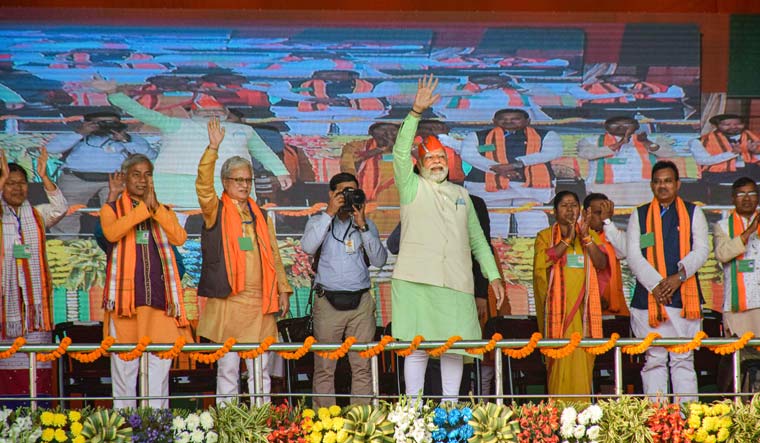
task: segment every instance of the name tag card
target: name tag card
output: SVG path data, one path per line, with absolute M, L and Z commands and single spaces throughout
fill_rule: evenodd
M 253 243 L 251 238 L 249 237 L 239 237 L 238 240 L 239 246 L 241 250 L 245 251 L 249 251 L 253 250 Z
M 741 273 L 749 273 L 754 272 L 755 268 L 755 260 L 753 259 L 742 259 L 744 260 L 739 260 L 737 264 L 737 271 Z
M 13 257 L 17 259 L 29 259 L 31 256 L 31 249 L 28 245 L 22 244 L 13 244 Z
M 356 248 L 353 239 L 348 238 L 350 239 L 346 239 L 344 243 L 345 247 L 345 252 L 348 254 L 352 254 L 356 252 Z
M 642 234 L 640 237 L 640 248 L 643 248 L 641 249 L 652 247 L 654 244 L 654 234 L 655 233 L 651 232 L 650 233 Z
M 570 268 L 584 268 L 584 262 L 585 258 L 583 254 L 567 254 L 567 266 Z
M 618 157 L 612 157 L 608 158 L 605 158 L 605 162 L 608 164 L 613 165 L 623 165 L 627 163 L 627 159 L 626 158 Z
M 150 233 L 148 230 L 138 230 L 137 233 L 136 238 L 136 242 L 137 244 L 146 245 L 149 243 Z
M 479 145 L 478 148 L 478 152 L 480 153 L 493 152 L 496 150 L 496 146 L 493 144 L 487 144 L 485 145 Z
M 392 162 L 393 160 L 393 154 L 383 154 L 382 157 L 382 161 L 385 162 Z

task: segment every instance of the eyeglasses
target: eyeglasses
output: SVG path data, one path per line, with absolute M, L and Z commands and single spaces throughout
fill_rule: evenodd
M 26 181 L 12 182 L 11 183 L 10 181 L 5 183 L 5 186 L 12 187 L 24 187 L 28 186 L 28 183 Z
M 246 178 L 238 177 L 232 178 L 234 177 L 228 177 L 227 180 L 230 180 L 234 182 L 239 185 L 251 185 L 253 182 L 253 178 Z
M 754 191 L 750 192 L 738 192 L 733 195 L 738 198 L 751 197 L 756 197 L 758 196 L 758 192 Z

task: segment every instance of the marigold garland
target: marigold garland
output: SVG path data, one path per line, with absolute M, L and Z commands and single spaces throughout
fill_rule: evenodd
M 357 339 L 353 336 L 348 336 L 344 342 L 337 350 L 333 351 L 316 351 L 315 353 L 321 357 L 331 360 L 337 360 L 341 358 L 347 354 L 351 346 L 356 343 Z
M 617 333 L 613 333 L 608 341 L 602 345 L 584 348 L 585 352 L 596 356 L 601 355 L 607 352 L 614 347 L 617 341 L 621 336 Z
M 387 345 L 395 340 L 392 336 L 386 335 L 381 338 L 380 342 L 371 348 L 364 351 L 359 352 L 359 356 L 366 359 L 371 358 L 382 353 Z
M 499 333 L 494 333 L 488 343 L 482 347 L 476 348 L 468 348 L 464 350 L 468 353 L 475 355 L 481 355 L 491 351 L 496 347 L 497 342 L 503 339 L 503 336 Z
M 711 351 L 719 355 L 725 355 L 732 354 L 739 350 L 744 348 L 748 342 L 750 340 L 754 337 L 754 333 L 750 331 L 746 331 L 738 340 L 733 343 L 726 344 L 713 346 L 707 346 Z
M 306 209 L 300 210 L 291 211 L 289 210 L 277 211 L 277 215 L 288 216 L 296 216 L 300 217 L 313 215 L 323 210 L 327 207 L 327 203 L 321 202 L 313 205 Z M 269 203 L 262 206 L 261 208 L 265 210 L 272 209 L 277 207 L 277 204 Z
M 240 358 L 247 359 L 256 359 L 268 350 L 270 346 L 276 342 L 276 340 L 273 336 L 269 336 L 264 339 L 257 348 L 247 351 L 239 351 L 238 354 Z
M 504 348 L 502 350 L 503 354 L 513 359 L 522 359 L 528 356 L 533 353 L 539 341 L 543 338 L 541 334 L 535 331 L 532 335 L 527 345 L 521 348 L 516 349 Z
M 651 332 L 645 338 L 642 342 L 636 345 L 626 345 L 621 348 L 622 353 L 633 355 L 644 353 L 651 345 L 653 341 L 662 337 L 659 333 Z
M 580 333 L 576 332 L 571 334 L 570 341 L 567 345 L 557 348 L 544 348 L 540 349 L 541 353 L 550 358 L 555 359 L 561 359 L 566 357 L 570 355 L 577 348 L 581 341 L 582 337 Z
M 111 336 L 107 336 L 102 340 L 99 348 L 89 353 L 75 352 L 68 354 L 71 358 L 78 361 L 82 363 L 92 363 L 106 354 L 108 350 L 115 342 L 115 338 Z
M 192 352 L 187 356 L 192 360 L 206 364 L 213 364 L 229 352 L 236 342 L 236 339 L 233 337 L 229 337 L 225 342 L 221 348 L 211 353 Z
M 56 360 L 66 353 L 67 348 L 71 345 L 72 341 L 70 337 L 64 337 L 61 341 L 57 349 L 49 353 L 38 353 L 36 356 L 36 360 L 40 362 L 48 362 Z
M 147 346 L 151 344 L 151 338 L 146 336 L 141 338 L 134 349 L 128 352 L 118 353 L 118 357 L 124 361 L 132 361 L 136 359 L 140 358 L 145 351 Z
M 310 349 L 315 342 L 316 344 L 316 339 L 312 336 L 310 336 L 305 339 L 304 344 L 300 348 L 293 352 L 281 351 L 277 351 L 278 355 L 287 360 L 296 360 L 302 358 Z
M 405 349 L 398 350 L 396 351 L 397 355 L 404 357 L 411 355 L 415 351 L 416 351 L 422 341 L 424 341 L 424 336 L 418 335 L 413 338 L 409 347 Z
M 452 336 L 441 346 L 437 348 L 427 350 L 426 352 L 431 356 L 436 357 L 440 357 L 450 349 L 453 345 L 455 343 L 462 340 L 462 336 Z
M 700 346 L 702 340 L 709 336 L 703 331 L 699 331 L 690 342 L 682 345 L 667 346 L 663 347 L 669 352 L 678 353 L 686 353 L 692 351 Z
M 0 359 L 6 359 L 12 356 L 22 347 L 26 344 L 26 339 L 23 337 L 17 337 L 14 342 L 9 349 L 0 353 Z
M 184 347 L 187 342 L 186 338 L 183 336 L 179 336 L 176 340 L 173 346 L 170 350 L 164 352 L 160 352 L 155 354 L 158 358 L 166 360 L 172 360 L 178 356 L 181 352 L 182 348 Z

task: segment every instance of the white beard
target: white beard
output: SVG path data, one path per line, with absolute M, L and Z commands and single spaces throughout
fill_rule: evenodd
M 436 183 L 440 183 L 446 180 L 448 175 L 448 167 L 444 166 L 442 170 L 438 172 L 433 172 L 427 168 L 420 168 L 420 175 L 424 178 L 428 180 L 432 181 Z

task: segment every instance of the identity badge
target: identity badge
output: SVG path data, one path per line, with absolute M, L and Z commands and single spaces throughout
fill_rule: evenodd
M 654 244 L 654 232 L 650 232 L 645 234 L 640 235 L 640 248 L 643 248 L 641 249 L 652 247 Z
M 583 268 L 584 266 L 584 255 L 582 254 L 567 254 L 567 266 L 570 268 Z
M 738 272 L 743 273 L 749 273 L 754 272 L 755 268 L 755 260 L 753 259 L 744 259 L 738 261 L 738 265 L 737 267 Z
M 353 239 L 348 238 L 350 239 L 345 240 L 344 245 L 345 243 L 345 251 L 347 254 L 351 254 L 355 253 L 355 245 Z
M 612 165 L 624 165 L 627 163 L 627 159 L 623 157 L 610 157 L 612 158 L 607 158 L 605 159 L 605 163 Z
M 486 144 L 482 145 L 478 145 L 478 152 L 481 153 L 493 152 L 497 149 L 496 148 L 495 144 Z
M 392 162 L 393 160 L 393 154 L 383 154 L 382 157 L 382 161 L 385 162 Z
M 137 231 L 136 242 L 137 244 L 146 245 L 149 243 L 150 233 L 150 231 L 146 230 L 139 230 Z
M 253 243 L 251 238 L 249 237 L 240 237 L 238 238 L 239 248 L 244 251 L 249 251 L 253 250 Z
M 21 244 L 13 244 L 13 257 L 17 259 L 29 259 L 31 256 L 31 250 L 29 245 Z

